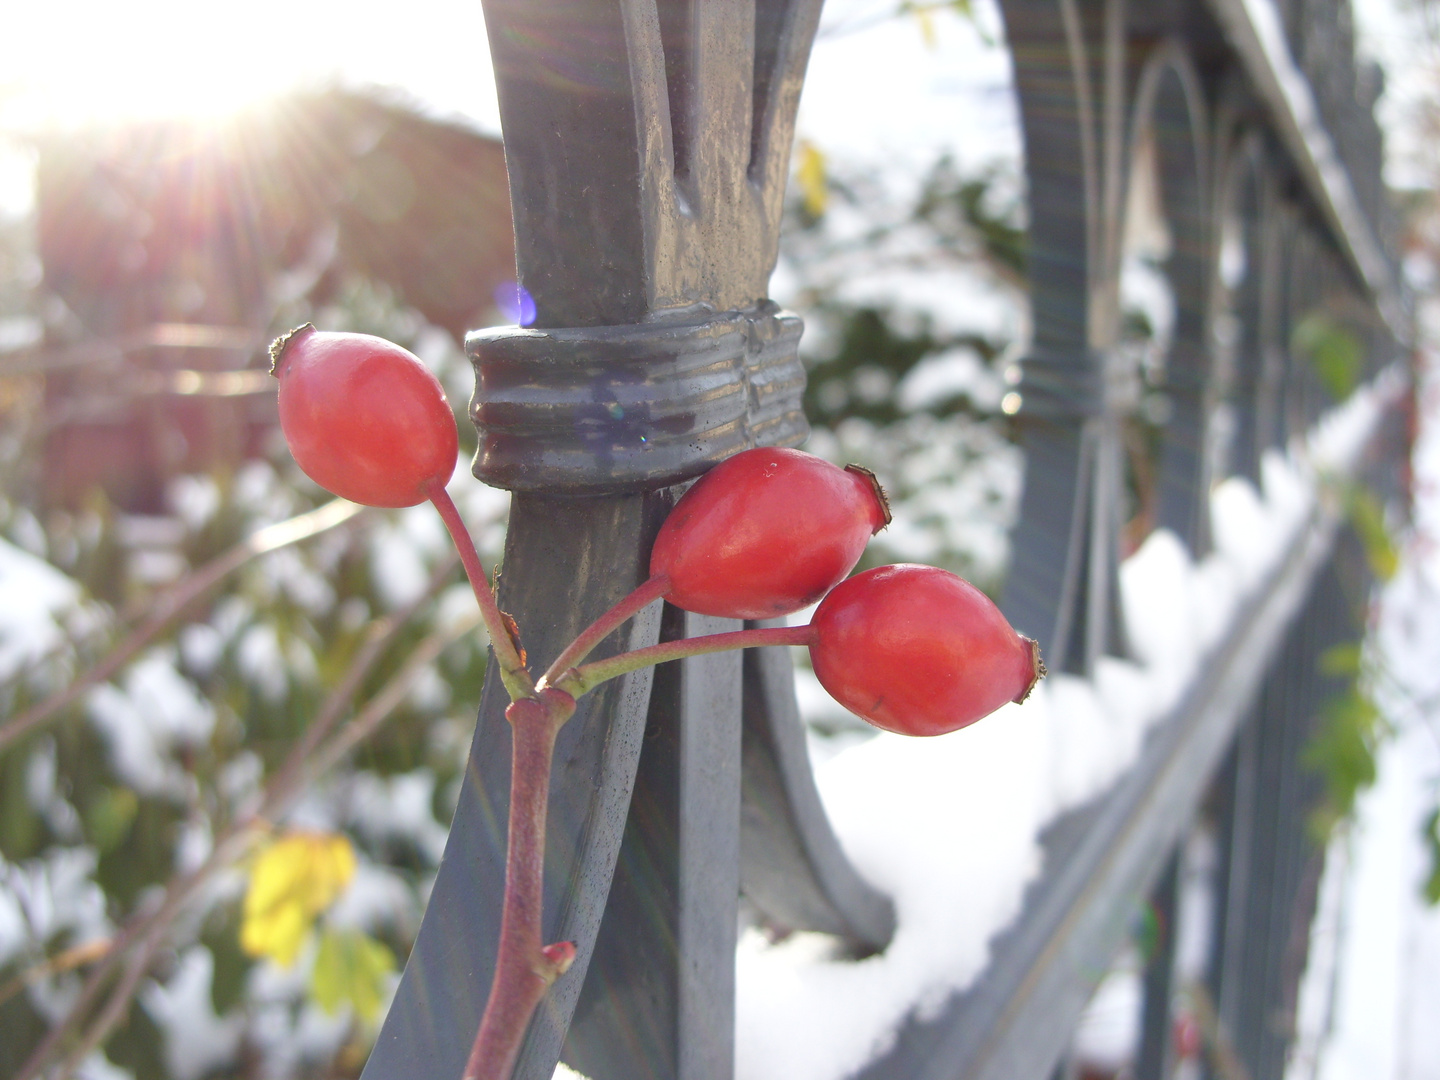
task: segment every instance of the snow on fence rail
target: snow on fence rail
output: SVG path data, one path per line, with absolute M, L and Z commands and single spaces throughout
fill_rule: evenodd
M 1103 796 L 1128 772 L 1149 791 L 1129 791 L 1128 829 L 1159 831 L 1125 853 L 1131 863 L 1173 848 L 1287 623 L 1293 618 L 1334 538 L 1345 484 L 1353 482 L 1370 441 L 1409 385 L 1405 371 L 1394 365 L 1281 453 L 1265 456 L 1260 491 L 1242 477 L 1224 481 L 1211 495 L 1217 549 L 1196 563 L 1171 531 L 1159 529 L 1120 568 L 1126 615 L 1140 655 L 1133 661 L 1105 658 L 1091 680 L 1061 673 L 1044 680 L 1024 705 L 1007 705 L 988 723 L 925 742 L 882 733 L 825 764 L 817 777 L 830 819 L 855 866 L 896 903 L 896 934 L 883 954 L 856 961 L 834 956 L 833 940 L 799 933 L 772 946 L 756 931 L 742 939 L 739 956 L 738 1077 L 841 1080 L 895 1049 L 901 1025 L 913 1015 L 923 1023 L 954 1009 L 952 998 L 986 976 L 998 933 L 1015 922 L 1046 861 L 1042 836 L 1054 820 Z M 908 1067 L 878 1073 L 905 1077 L 1041 1075 L 1063 1042 L 1101 967 L 1129 929 L 1123 921 L 1101 930 L 1098 940 L 1072 941 L 1080 926 L 1052 928 L 1062 948 L 1089 953 L 1090 971 L 1044 971 L 1047 961 L 1033 954 L 1019 959 L 1064 985 L 1068 1018 L 1051 996 L 1043 1013 L 997 1019 L 967 1047 L 922 1054 L 908 1046 Z M 1144 896 L 1146 872 L 1131 864 L 1107 893 Z M 1113 846 L 1079 859 L 1088 875 L 1118 874 L 1100 863 L 1127 839 L 1104 837 Z M 1184 816 L 1165 803 L 1189 806 Z

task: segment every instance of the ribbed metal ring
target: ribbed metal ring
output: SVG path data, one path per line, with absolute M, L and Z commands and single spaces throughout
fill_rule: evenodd
M 797 446 L 809 431 L 800 403 L 806 377 L 797 354 L 802 319 L 767 302 L 754 309 L 727 312 L 696 321 L 543 330 L 503 327 L 471 332 L 465 346 L 477 375 L 470 413 L 481 438 L 472 471 L 482 482 L 509 490 L 583 495 L 661 487 L 695 476 L 737 451 L 759 445 Z

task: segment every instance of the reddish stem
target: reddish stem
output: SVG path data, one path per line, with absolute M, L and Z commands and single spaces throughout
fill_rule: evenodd
M 574 712 L 575 698 L 551 687 L 540 691 L 539 697 L 516 700 L 505 711 L 511 725 L 513 747 L 506 877 L 499 946 L 489 998 L 463 1076 L 463 1080 L 508 1080 L 531 1016 L 549 987 L 572 964 L 575 954 L 573 943 L 541 944 L 544 845 L 551 764 L 557 731 Z
M 685 657 L 745 648 L 784 645 L 810 645 L 814 639 L 814 628 L 808 624 L 803 626 L 758 628 L 670 641 L 621 654 L 572 669 L 556 682 L 555 686 L 578 698 L 600 684 L 618 676 L 647 666 Z
M 652 576 L 598 618 L 578 636 L 556 659 L 542 676 L 541 685 L 557 683 L 567 670 L 580 664 L 600 642 L 623 623 L 654 601 L 668 594 L 671 584 L 668 575 L 660 574 Z
M 486 577 L 484 569 L 471 537 L 452 500 L 443 486 L 436 485 L 429 497 L 445 524 L 457 549 L 479 606 L 500 670 L 502 681 L 512 700 L 535 697 L 534 685 L 525 666 L 525 661 L 518 643 L 511 630 L 513 623 L 499 609 Z

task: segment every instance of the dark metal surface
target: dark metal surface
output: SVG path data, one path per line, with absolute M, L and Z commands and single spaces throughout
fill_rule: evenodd
M 1383 187 L 1379 182 L 1379 135 L 1373 113 L 1374 91 L 1366 91 L 1363 104 L 1356 94 L 1354 42 L 1348 0 L 1290 4 L 1290 33 L 1285 35 L 1273 5 L 1250 6 L 1242 0 L 1207 0 L 1264 109 L 1269 128 L 1281 142 L 1333 241 L 1339 246 L 1373 298 L 1391 333 L 1403 343 L 1411 340 L 1410 319 L 1398 285 L 1393 258 L 1384 250 Z M 1343 161 L 1341 147 L 1376 151 L 1367 158 Z M 1333 43 L 1307 50 L 1308 41 L 1328 36 Z M 1368 194 L 1363 201 L 1356 188 Z
M 1151 897 L 1149 922 L 1153 924 L 1153 930 L 1147 929 L 1145 945 L 1151 950 L 1145 961 L 1142 987 L 1143 995 L 1139 1042 L 1134 1069 L 1135 1080 L 1166 1080 L 1173 1064 L 1172 1001 L 1175 991 L 1174 985 L 1181 850 L 1177 847 L 1166 863 Z
M 1171 284 L 1176 308 L 1171 344 L 1165 359 L 1164 393 L 1169 412 L 1159 456 L 1156 525 L 1173 530 L 1197 557 L 1210 551 L 1209 492 L 1212 469 L 1206 454 L 1213 323 L 1210 307 L 1210 284 L 1214 270 L 1212 258 L 1211 152 L 1208 143 L 1209 113 L 1199 75 L 1186 50 L 1173 39 L 1148 54 L 1138 82 L 1131 140 L 1137 147 L 1152 140 L 1162 207 L 1171 238 L 1171 251 L 1163 269 Z
M 593 1080 L 727 1080 L 733 1075 L 735 946 L 738 922 L 741 723 L 741 654 L 724 652 L 658 667 L 634 798 L 596 952 L 565 1047 L 564 1059 Z M 667 609 L 662 636 L 667 639 L 739 629 L 736 622 Z
M 795 697 L 793 662 L 787 648 L 747 649 L 744 664 L 745 677 L 741 831 L 742 891 L 768 924 L 781 931 L 804 929 L 834 934 L 845 941 L 854 955 L 866 955 L 885 948 L 895 929 L 894 904 L 852 869 L 831 829 L 815 785 Z
M 465 345 L 477 372 L 471 415 L 483 437 L 473 470 L 485 483 L 515 491 L 587 494 L 654 487 L 690 479 L 731 454 L 758 445 L 797 446 L 809 433 L 800 403 L 806 377 L 796 352 L 803 326 L 800 319 L 769 304 L 708 318 L 692 312 L 642 325 L 539 330 L 502 327 L 470 334 Z
M 1030 222 L 1027 263 L 1033 315 L 1032 360 L 1024 365 L 1020 425 L 1028 471 L 1003 608 L 1018 630 L 1038 640 L 1052 670 L 1088 673 L 1101 653 L 1125 651 L 1115 574 L 1122 509 L 1119 415 L 1108 357 L 1115 341 L 1124 122 L 1119 90 L 1127 76 L 1127 58 L 1113 45 L 1124 29 L 1122 0 L 1013 0 L 1002 7 L 1015 64 L 1015 81 L 1025 139 Z
M 364 1074 L 365 1078 L 460 1077 L 488 993 L 498 935 L 509 789 L 510 731 L 503 714 L 506 698 L 492 661 L 466 775 L 445 852 L 416 943 Z M 569 978 L 559 981 L 536 1018 L 515 1075 L 549 1079 L 599 925 L 623 828 L 644 731 L 652 675 L 647 668 L 585 697 L 558 739 L 547 830 L 545 940 L 575 940 L 580 952 Z M 516 498 L 511 513 L 499 602 L 520 621 L 531 656 L 553 656 L 589 621 L 643 579 L 647 547 L 669 504 L 659 495 L 588 500 Z M 596 654 L 603 655 L 655 642 L 660 618 L 652 609 Z M 574 588 L 577 579 L 590 585 L 583 593 Z
M 1321 776 L 1302 767 L 1302 752 L 1326 698 L 1345 689 L 1345 680 L 1323 675 L 1318 660 L 1329 647 L 1355 640 L 1359 625 L 1334 562 L 1319 579 L 1237 741 L 1233 773 L 1227 777 L 1221 822 L 1222 882 L 1217 898 L 1214 954 L 1208 980 L 1220 1023 L 1252 1078 L 1283 1075 L 1286 1050 L 1295 1029 L 1296 1001 L 1324 853 L 1311 832 L 1310 815 L 1324 794 Z M 1359 553 L 1352 550 L 1346 563 L 1356 565 Z

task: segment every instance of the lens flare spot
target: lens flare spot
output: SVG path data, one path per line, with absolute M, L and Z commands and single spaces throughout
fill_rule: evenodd
M 521 326 L 529 326 L 535 321 L 537 312 L 535 301 L 529 292 L 516 281 L 506 281 L 496 287 L 493 294 L 496 305 L 504 319 Z

